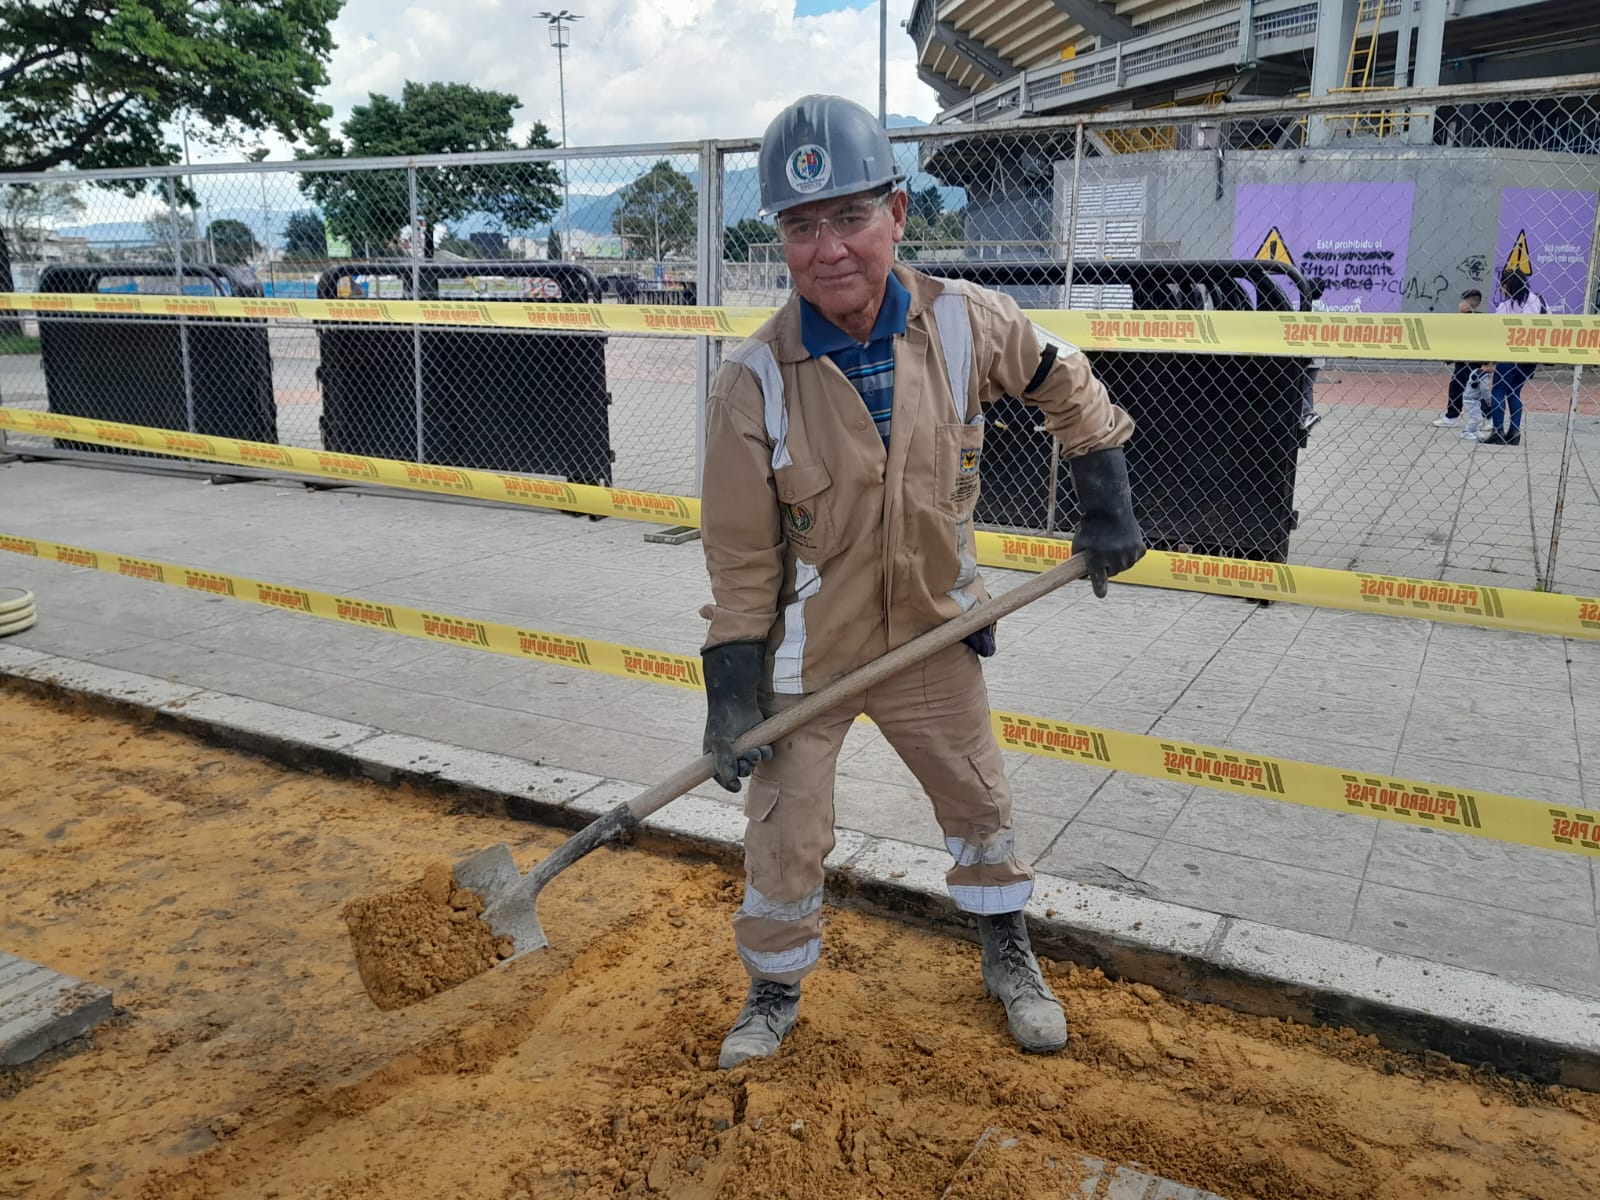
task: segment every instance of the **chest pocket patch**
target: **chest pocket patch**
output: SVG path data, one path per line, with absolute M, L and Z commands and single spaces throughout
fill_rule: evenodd
M 963 446 L 960 450 L 959 467 L 955 483 L 955 491 L 952 500 L 959 509 L 972 502 L 977 493 L 979 481 L 979 466 L 981 455 L 981 446 Z
M 831 511 L 831 476 L 821 462 L 776 468 L 774 475 L 783 537 L 807 561 L 814 563 L 836 548 L 833 515 Z
M 809 533 L 814 524 L 814 517 L 810 508 L 803 504 L 783 504 L 784 525 L 788 534 L 804 536 Z
M 979 416 L 971 423 L 941 425 L 936 433 L 936 500 L 939 508 L 948 515 L 964 521 L 972 515 L 979 492 L 984 435 L 983 417 Z

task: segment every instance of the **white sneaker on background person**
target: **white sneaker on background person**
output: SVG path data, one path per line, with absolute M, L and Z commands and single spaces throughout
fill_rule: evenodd
M 1459 423 L 1459 417 L 1442 416 L 1435 419 L 1430 423 L 1435 427 L 1450 428 L 1456 427 Z

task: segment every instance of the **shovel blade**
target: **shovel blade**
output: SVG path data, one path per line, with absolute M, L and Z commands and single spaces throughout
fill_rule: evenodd
M 487 908 L 513 888 L 522 878 L 508 844 L 500 843 L 474 853 L 458 861 L 452 868 L 456 885 L 476 893 Z
M 485 908 L 482 918 L 496 937 L 504 937 L 512 940 L 513 952 L 498 965 L 547 947 L 549 943 L 535 911 L 536 894 L 518 886 L 526 879 L 518 870 L 508 845 L 500 843 L 458 860 L 453 869 L 457 885 L 475 892 L 483 901 Z
M 502 961 L 501 965 L 527 954 L 548 947 L 549 942 L 536 913 L 536 894 L 524 891 L 506 893 L 499 902 L 488 907 L 482 917 L 496 937 L 510 937 L 513 947 L 513 953 Z

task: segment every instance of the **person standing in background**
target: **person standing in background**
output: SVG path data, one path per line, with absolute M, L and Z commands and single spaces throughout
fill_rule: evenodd
M 1321 414 L 1316 412 L 1314 402 L 1314 386 L 1317 378 L 1325 364 L 1325 358 L 1316 357 L 1309 360 L 1303 388 L 1302 417 L 1302 428 L 1308 431 L 1321 421 Z M 1307 296 L 1310 302 L 1310 310 L 1316 312 L 1324 312 L 1328 309 L 1322 298 L 1326 289 L 1321 280 L 1313 279 L 1308 282 Z
M 1463 402 L 1470 392 L 1479 403 L 1475 403 L 1466 414 L 1466 429 L 1464 437 L 1475 440 L 1481 427 L 1486 437 L 1489 427 L 1488 390 L 1477 377 L 1486 368 L 1469 362 L 1457 362 L 1452 365 L 1452 373 L 1448 388 L 1446 414 L 1431 421 L 1435 427 L 1452 428 L 1459 425 L 1463 412 Z M 1483 299 L 1482 291 L 1475 287 L 1462 292 L 1458 309 L 1461 314 L 1472 314 L 1480 311 Z
M 1494 379 L 1490 395 L 1490 434 L 1477 440 L 1484 445 L 1520 445 L 1523 411 L 1522 388 L 1535 371 L 1536 363 L 1499 363 L 1494 366 Z M 1509 270 L 1501 278 L 1501 288 L 1504 297 L 1495 308 L 1496 315 L 1539 315 L 1549 312 L 1542 297 L 1531 289 L 1531 277 Z

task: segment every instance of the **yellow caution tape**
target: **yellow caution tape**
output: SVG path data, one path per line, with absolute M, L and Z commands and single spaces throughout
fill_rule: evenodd
M 39 435 L 233 465 L 286 472 L 347 483 L 373 484 L 417 491 L 673 525 L 699 525 L 699 499 L 564 482 L 529 476 L 377 458 L 154 428 L 0 406 L 0 431 Z
M 1167 351 L 1307 357 L 1328 356 L 1359 359 L 1488 362 L 1529 362 L 1564 365 L 1600 363 L 1600 316 L 1506 316 L 1483 314 L 1388 314 L 1252 312 L 1125 312 L 1029 311 L 1031 320 L 1087 351 Z
M 1600 813 L 1516 797 L 1239 752 L 1186 741 L 1097 728 L 995 709 L 990 721 L 1002 747 L 1034 755 L 1338 812 L 1359 813 L 1417 826 L 1452 829 L 1493 840 L 1600 857 Z M 703 689 L 699 657 L 530 629 L 463 616 L 261 581 L 241 576 L 61 544 L 19 535 L 0 534 L 0 550 L 50 561 L 440 643 L 695 690 Z
M 0 293 L 0 309 L 44 313 L 87 313 L 109 315 L 152 315 L 206 318 L 300 319 L 334 323 L 427 325 L 598 333 L 627 333 L 666 336 L 744 337 L 754 332 L 773 310 L 758 308 L 461 301 L 455 300 L 320 299 L 152 296 L 117 294 Z
M 1119 582 L 1393 616 L 1421 617 L 1429 620 L 1586 639 L 1600 639 L 1600 598 L 1361 572 L 1151 550 L 1137 565 L 1116 577 Z M 980 564 L 1029 571 L 1046 571 L 1071 556 L 1070 542 L 1056 539 L 980 531 L 975 535 Z
M 150 428 L 0 406 L 0 430 L 55 437 L 346 482 L 362 483 L 688 527 L 700 524 L 699 499 L 576 484 L 481 470 L 420 464 Z M 1117 580 L 1127 583 L 1489 627 L 1600 640 L 1600 597 L 1590 597 L 1152 550 Z M 1071 555 L 1071 543 L 1061 539 L 977 531 L 978 558 L 981 565 L 1029 571 L 1048 570 Z
M 110 553 L 16 535 L 0 534 L 0 551 L 146 581 L 441 643 L 478 649 L 625 677 L 645 679 L 693 689 L 701 687 L 699 660 L 642 648 L 482 621 L 478 619 L 289 586 L 148 559 Z
M 1317 356 L 1388 360 L 1509 361 L 1555 364 L 1600 364 L 1600 317 L 1571 315 L 1507 316 L 1484 314 L 1363 314 L 1359 313 L 1027 310 L 1027 315 L 1053 333 L 1086 350 Z M 751 335 L 774 310 L 770 308 L 361 299 L 338 300 L 29 293 L 0 293 L 0 311 L 307 320 L 332 323 L 395 324 L 697 337 L 742 338 Z

